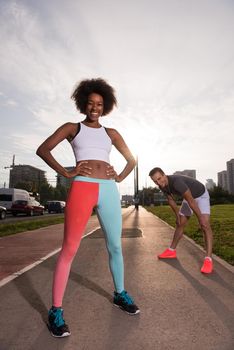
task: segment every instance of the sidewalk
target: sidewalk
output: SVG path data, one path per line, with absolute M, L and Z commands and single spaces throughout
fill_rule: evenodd
M 72 332 L 71 336 L 65 339 L 56 339 L 51 337 L 46 327 L 47 310 L 51 302 L 51 288 L 52 276 L 57 253 L 35 267 L 0 288 L 1 321 L 0 350 L 45 350 L 49 349 L 90 350 L 189 350 L 234 350 L 234 282 L 233 273 L 215 260 L 215 272 L 209 276 L 205 276 L 200 273 L 204 253 L 187 239 L 182 239 L 178 248 L 178 260 L 160 261 L 154 256 L 167 247 L 173 232 L 171 228 L 152 214 L 140 207 L 138 212 L 131 207 L 124 212 L 123 221 L 123 251 L 125 263 L 125 280 L 126 288 L 133 296 L 141 311 L 139 315 L 129 316 L 112 305 L 113 285 L 108 267 L 108 259 L 104 240 L 98 230 L 83 239 L 78 253 L 73 263 L 69 281 L 64 300 L 65 318 Z M 53 233 L 50 226 L 45 234 L 51 239 L 43 245 L 50 250 L 59 249 L 50 245 L 52 241 L 62 237 L 62 231 Z M 86 233 L 98 226 L 96 219 L 92 218 Z M 28 232 L 20 235 L 25 239 L 25 245 L 29 239 Z M 34 249 L 33 240 L 28 244 Z M 34 238 L 40 233 L 34 232 Z M 49 254 L 47 250 L 44 256 Z M 24 255 L 22 249 L 20 254 Z

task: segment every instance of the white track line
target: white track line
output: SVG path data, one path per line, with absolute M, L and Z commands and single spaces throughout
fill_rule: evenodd
M 45 256 L 41 258 L 35 262 L 16 272 L 8 276 L 0 281 L 0 288 L 14 279 L 18 277 L 29 270 L 35 267 L 52 256 L 58 253 L 61 249 L 62 248 L 58 248 Z M 101 227 L 99 226 L 98 226 L 86 234 L 82 236 L 82 239 L 90 235 L 95 231 Z
M 35 262 L 16 272 L 8 276 L 0 281 L 0 288 L 14 279 L 18 277 L 24 273 L 38 265 L 52 256 L 58 253 L 61 249 L 62 248 L 58 248 L 45 256 L 41 258 Z M 99 225 L 92 230 L 86 234 L 82 236 L 82 240 L 85 237 L 90 235 L 95 231 L 101 227 Z M 122 213 L 123 218 L 129 211 L 128 209 L 126 212 Z

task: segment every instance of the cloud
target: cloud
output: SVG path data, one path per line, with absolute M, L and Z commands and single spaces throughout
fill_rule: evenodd
M 143 179 L 154 163 L 159 163 L 170 171 L 184 169 L 190 167 L 200 169 L 203 178 L 214 176 L 231 155 L 233 148 L 233 136 L 234 85 L 233 81 L 234 65 L 234 52 L 232 35 L 234 27 L 233 4 L 228 1 L 167 1 L 147 0 L 143 2 L 119 1 L 115 3 L 105 0 L 101 0 L 97 6 L 91 6 L 91 1 L 41 1 L 37 3 L 24 0 L 19 2 L 10 0 L 1 4 L 1 24 L 2 53 L 0 59 L 0 102 L 5 123 L 3 127 L 4 134 L 0 141 L 1 150 L 6 154 L 17 152 L 23 161 L 35 161 L 38 165 L 38 160 L 35 156 L 35 148 L 60 125 L 68 121 L 79 121 L 83 117 L 77 113 L 70 96 L 76 81 L 85 78 L 101 76 L 105 78 L 115 87 L 119 103 L 119 108 L 102 121 L 105 125 L 118 129 L 124 137 L 134 153 L 138 152 Z M 71 149 L 66 143 L 54 151 L 59 160 L 67 165 L 74 161 Z M 122 158 L 114 152 L 113 159 L 119 169 L 122 165 Z

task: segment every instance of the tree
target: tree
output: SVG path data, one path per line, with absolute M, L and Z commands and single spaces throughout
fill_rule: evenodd
M 154 187 L 155 188 L 151 187 L 145 188 L 143 186 L 143 189 L 139 191 L 138 196 L 139 194 L 139 203 L 142 205 L 149 205 L 154 203 L 154 198 L 155 198 L 154 194 L 157 193 L 161 192 L 160 191 L 158 188 Z
M 47 203 L 46 202 L 49 200 L 52 200 L 54 195 L 54 188 L 50 185 L 47 183 L 43 183 L 40 187 L 39 191 L 40 195 L 40 200 L 43 205 Z
M 68 191 L 67 188 L 61 185 L 57 185 L 57 186 L 54 190 L 54 199 L 64 201 L 66 201 Z
M 229 194 L 229 193 L 219 186 L 213 186 L 215 187 L 211 190 L 209 190 L 211 204 L 223 204 L 234 203 L 234 195 Z
M 32 190 L 32 182 L 25 182 L 21 181 L 21 182 L 16 183 L 14 187 L 14 188 L 26 190 L 26 191 L 31 192 Z
M 40 195 L 40 200 L 43 205 L 45 205 L 47 201 L 52 200 L 57 200 L 66 201 L 67 195 L 68 190 L 64 186 L 60 185 L 59 184 L 56 188 L 52 186 L 47 183 L 43 183 L 40 187 L 39 191 Z

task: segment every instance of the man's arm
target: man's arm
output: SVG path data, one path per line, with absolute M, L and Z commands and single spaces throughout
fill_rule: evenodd
M 167 197 L 168 203 L 175 214 L 176 218 L 176 223 L 178 226 L 180 222 L 179 209 L 175 201 L 171 195 L 167 195 Z
M 202 215 L 198 206 L 195 200 L 192 195 L 190 190 L 188 189 L 183 195 L 183 197 L 188 203 L 191 209 L 193 210 L 197 217 L 200 222 L 201 215 Z
M 197 204 L 197 203 L 193 197 L 190 190 L 187 190 L 183 195 L 183 197 L 188 203 L 190 207 L 194 212 L 197 217 L 199 222 L 202 229 L 206 229 L 207 224 Z

